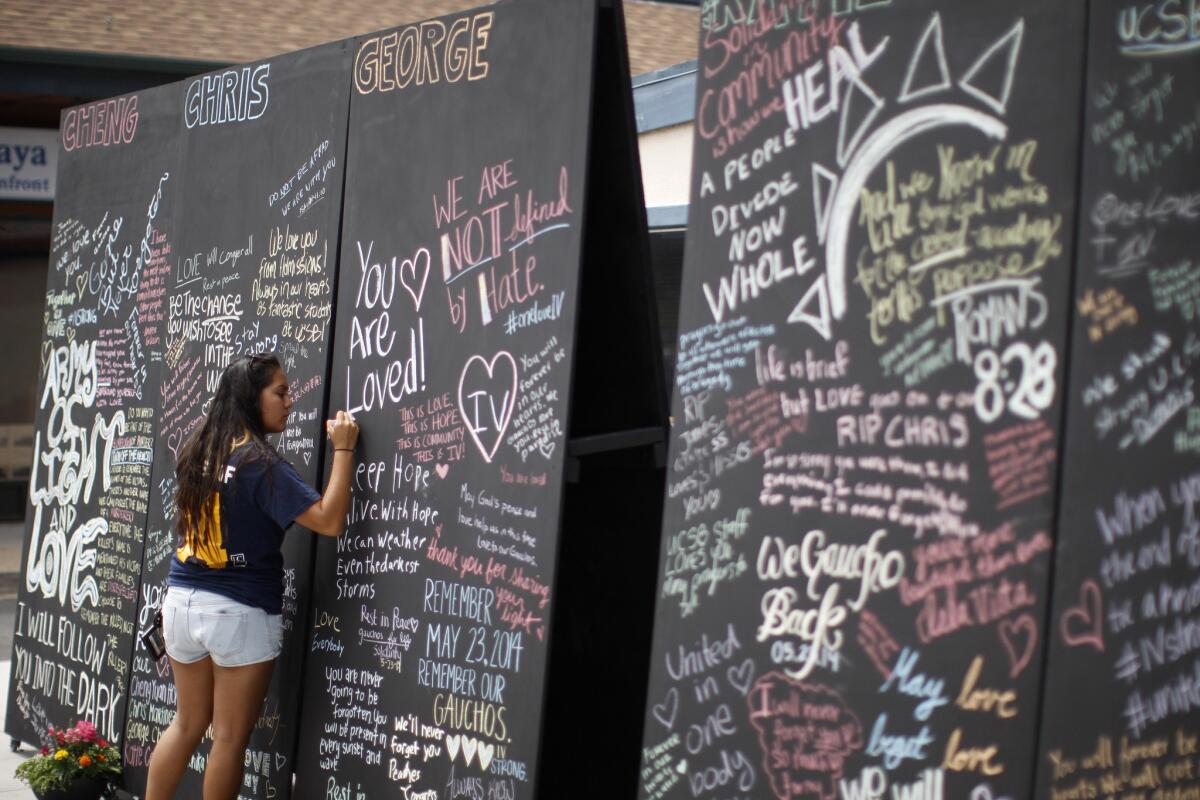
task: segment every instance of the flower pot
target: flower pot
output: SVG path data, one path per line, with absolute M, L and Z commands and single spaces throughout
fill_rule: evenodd
M 65 789 L 34 793 L 38 800 L 99 800 L 108 784 L 105 779 L 97 777 L 85 777 L 76 779 Z

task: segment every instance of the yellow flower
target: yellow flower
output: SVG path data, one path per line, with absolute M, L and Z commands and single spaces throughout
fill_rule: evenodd
M 79 759 L 79 763 L 81 767 L 88 767 L 92 763 L 92 759 L 87 755 L 82 755 Z
M 64 749 L 59 749 L 54 755 L 54 760 L 63 760 L 68 756 L 68 752 Z

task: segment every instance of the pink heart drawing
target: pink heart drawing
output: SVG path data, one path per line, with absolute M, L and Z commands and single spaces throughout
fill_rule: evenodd
M 440 463 L 435 465 L 435 471 L 439 478 L 444 480 L 448 474 L 449 466 L 448 464 L 442 464 Z
M 170 663 L 168 659 L 159 659 L 155 664 L 156 673 L 160 679 L 168 679 L 171 673 L 170 668 Z
M 1036 650 L 1037 638 L 1037 625 L 1033 617 L 1028 614 L 1023 614 L 1014 621 L 1003 620 L 999 623 L 998 630 L 999 637 L 1008 655 L 1011 664 L 1010 677 L 1015 678 L 1028 666 Z M 1019 641 L 1024 633 L 1024 642 Z
M 1089 645 L 1103 653 L 1105 649 L 1103 638 L 1102 621 L 1102 595 L 1097 583 L 1090 579 L 1084 581 L 1080 588 L 1080 600 L 1079 604 L 1065 611 L 1060 620 L 1060 630 L 1064 643 L 1069 646 Z
M 168 435 L 167 442 L 168 447 L 177 460 L 178 457 L 178 452 L 183 443 L 183 430 L 177 430 Z
M 464 365 L 458 389 L 458 405 L 468 432 L 486 461 L 491 462 L 512 417 L 517 393 L 517 367 L 513 356 L 506 351 L 500 351 L 489 361 L 478 355 L 471 356 Z
M 400 265 L 400 281 L 402 285 L 414 300 L 415 308 L 419 313 L 430 269 L 430 251 L 422 246 L 411 259 L 405 259 Z

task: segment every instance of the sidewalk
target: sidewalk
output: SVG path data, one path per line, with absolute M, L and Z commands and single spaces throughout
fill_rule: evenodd
M 10 737 L 5 733 L 0 741 L 0 800 L 27 800 L 34 797 L 33 792 L 13 775 L 17 766 L 37 751 L 27 743 L 23 745 L 19 752 L 13 753 L 10 746 Z M 6 714 L 10 667 L 10 660 L 0 661 L 0 694 L 3 698 L 3 703 L 0 707 L 0 715 Z M 13 600 L 0 601 L 4 608 L 4 613 L 0 614 L 0 620 L 5 626 L 6 633 L 11 634 Z M 2 655 L 9 656 L 7 647 Z
M 21 545 L 24 525 L 19 523 L 0 523 L 0 660 L 0 720 L 7 713 L 12 637 L 15 620 L 16 599 Z M 2 733 L 4 725 L 0 725 L 0 800 L 28 800 L 34 797 L 32 791 L 14 776 L 15 768 L 27 758 L 36 753 L 36 748 L 26 742 L 18 753 L 13 753 L 10 746 L 10 736 Z

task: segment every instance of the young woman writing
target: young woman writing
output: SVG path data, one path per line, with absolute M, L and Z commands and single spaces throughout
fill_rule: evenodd
M 262 706 L 276 659 L 282 648 L 283 534 L 294 521 L 322 535 L 339 536 L 350 504 L 350 479 L 359 426 L 342 410 L 325 427 L 333 449 L 333 465 L 324 494 L 319 496 L 266 440 L 265 435 L 284 431 L 292 404 L 287 377 L 275 356 L 241 356 L 224 371 L 205 421 L 185 445 L 177 460 L 177 530 L 179 545 L 170 568 L 167 594 L 162 607 L 164 635 L 176 688 L 176 716 L 157 743 L 149 765 L 146 800 L 170 800 L 193 753 L 211 722 L 214 740 L 204 773 L 203 800 L 235 799 L 242 781 L 246 746 Z

